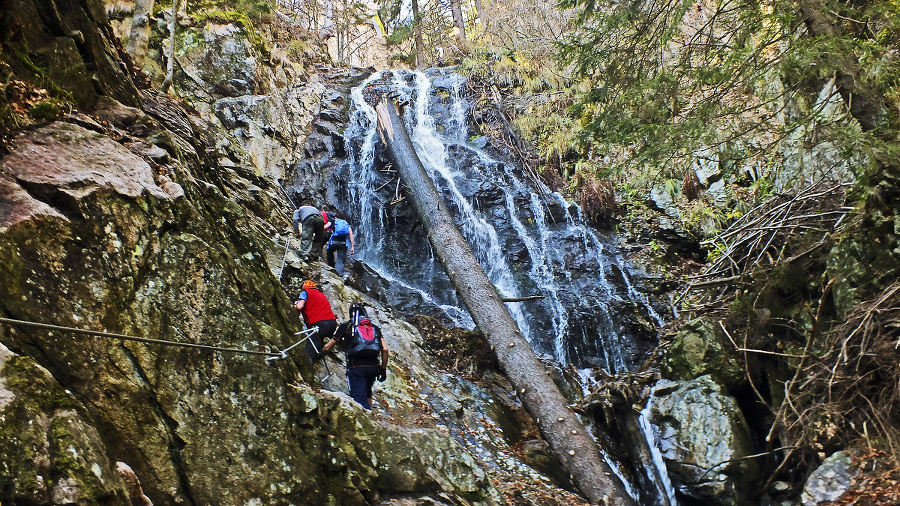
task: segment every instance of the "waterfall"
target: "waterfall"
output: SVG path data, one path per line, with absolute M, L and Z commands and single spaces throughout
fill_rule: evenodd
M 525 337 L 538 352 L 565 364 L 602 367 L 612 373 L 628 370 L 641 360 L 641 350 L 626 330 L 619 310 L 647 315 L 647 320 L 659 325 L 663 321 L 646 296 L 635 289 L 624 262 L 613 253 L 612 239 L 600 236 L 584 223 L 579 206 L 566 202 L 563 197 L 528 179 L 517 167 L 500 159 L 480 142 L 473 142 L 466 117 L 468 108 L 464 95 L 464 78 L 455 74 L 396 71 L 377 72 L 351 91 L 351 120 L 344 137 L 349 157 L 345 169 L 349 183 L 345 191 L 337 192 L 343 207 L 349 208 L 357 239 L 357 258 L 391 284 L 391 294 L 405 292 L 404 298 L 434 306 L 453 325 L 472 327 L 473 323 L 458 300 L 421 230 L 403 230 L 414 226 L 396 210 L 399 184 L 379 153 L 372 90 L 388 90 L 400 102 L 406 104 L 404 117 L 418 154 L 488 276 L 503 297 L 544 296 L 540 301 L 506 304 Z
M 638 418 L 641 430 L 648 445 L 652 461 L 647 467 L 651 480 L 657 487 L 657 495 L 660 499 L 665 498 L 670 506 L 677 505 L 674 488 L 668 475 L 662 454 L 659 448 L 657 430 L 649 421 L 651 407 L 655 393 L 655 388 L 651 393 L 646 406 L 640 413 Z
M 636 272 L 616 251 L 615 239 L 600 234 L 587 225 L 579 207 L 530 178 L 489 146 L 487 140 L 470 130 L 464 78 L 450 72 L 433 70 L 426 72 L 386 71 L 375 73 L 351 91 L 350 122 L 345 132 L 346 159 L 336 180 L 345 183 L 334 191 L 340 209 L 348 213 L 356 234 L 357 256 L 376 279 L 371 284 L 387 302 L 404 311 L 427 312 L 457 326 L 473 328 L 474 323 L 460 302 L 410 207 L 402 200 L 401 184 L 377 138 L 374 105 L 382 93 L 388 93 L 398 102 L 417 153 L 483 269 L 502 297 L 543 296 L 539 301 L 507 303 L 507 308 L 536 352 L 567 366 L 583 367 L 598 366 L 613 374 L 630 370 L 640 363 L 653 346 L 652 326 L 665 322 L 646 294 L 641 293 L 633 278 Z M 658 468 L 643 470 L 658 487 L 657 496 L 675 505 L 662 460 L 654 461 Z M 652 427 L 641 416 L 641 431 L 652 442 Z

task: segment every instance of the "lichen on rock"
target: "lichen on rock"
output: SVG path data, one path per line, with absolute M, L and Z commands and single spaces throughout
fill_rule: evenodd
M 733 352 L 734 346 L 728 341 L 721 328 L 713 321 L 706 319 L 698 319 L 687 323 L 679 331 L 664 352 L 661 368 L 664 376 L 672 379 L 687 380 L 697 378 L 706 374 L 710 375 L 719 383 L 728 387 L 734 387 L 744 380 L 744 374 Z
M 122 480 L 107 456 L 107 450 L 85 409 L 72 393 L 62 389 L 48 371 L 29 358 L 13 353 L 0 343 L 0 463 L 0 474 L 4 501 L 61 504 L 65 503 L 94 504 L 104 502 L 124 502 L 127 496 Z

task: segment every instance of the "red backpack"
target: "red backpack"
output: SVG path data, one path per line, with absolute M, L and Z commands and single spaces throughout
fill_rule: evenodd
M 370 358 L 379 356 L 382 350 L 381 337 L 380 331 L 368 318 L 362 305 L 353 304 L 350 309 L 351 319 L 351 325 L 347 339 L 347 346 L 346 353 L 348 357 Z

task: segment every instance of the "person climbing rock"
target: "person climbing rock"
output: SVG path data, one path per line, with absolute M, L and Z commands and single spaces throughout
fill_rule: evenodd
M 293 218 L 293 227 L 295 235 L 301 239 L 299 254 L 302 260 L 317 260 L 320 258 L 322 249 L 324 244 L 324 221 L 323 216 L 319 210 L 305 202 L 299 208 L 294 211 Z
M 332 229 L 334 217 L 335 214 L 329 211 L 328 205 L 322 205 L 321 208 L 321 212 L 323 219 L 324 225 L 323 246 L 322 257 L 324 258 L 326 254 L 327 245 L 332 233 Z
M 306 349 L 311 359 L 319 358 L 323 348 L 323 343 L 332 338 L 337 328 L 337 319 L 326 296 L 320 291 L 316 289 L 316 284 L 311 280 L 305 280 L 302 285 L 302 290 L 295 303 L 295 307 L 302 317 L 307 328 L 315 327 L 319 330 L 311 339 L 314 344 L 314 348 L 308 345 Z
M 323 219 L 324 224 L 326 231 L 330 228 L 331 223 L 335 214 L 330 211 L 327 205 L 323 205 L 321 208 L 321 212 Z
M 324 345 L 323 353 L 329 353 L 338 343 L 342 343 L 346 356 L 347 374 L 350 395 L 353 399 L 367 410 L 371 409 L 373 393 L 373 386 L 376 380 L 382 382 L 386 380 L 389 355 L 388 347 L 384 341 L 381 329 L 369 320 L 363 304 L 353 304 L 350 308 L 350 321 L 343 324 L 333 338 Z
M 327 242 L 326 255 L 326 260 L 328 265 L 334 267 L 339 275 L 346 280 L 350 275 L 344 271 L 347 260 L 348 246 L 350 255 L 355 253 L 355 241 L 353 231 L 348 222 L 342 218 L 339 214 L 333 213 L 334 219 L 325 227 L 331 230 L 331 235 Z

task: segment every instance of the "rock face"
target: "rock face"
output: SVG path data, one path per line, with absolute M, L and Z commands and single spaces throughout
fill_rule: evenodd
M 672 341 L 671 345 L 665 351 L 662 362 L 662 371 L 667 378 L 687 380 L 709 374 L 721 385 L 733 387 L 739 384 L 744 378 L 743 371 L 729 348 L 733 349 L 733 345 L 728 343 L 720 328 L 712 321 L 705 319 L 697 319 L 684 325 Z
M 790 132 L 781 149 L 781 154 L 784 158 L 784 167 L 777 174 L 774 184 L 780 190 L 795 187 L 798 181 L 811 180 L 830 180 L 851 183 L 857 179 L 859 167 L 865 167 L 868 161 L 861 150 L 850 149 L 832 140 L 821 140 L 813 132 L 823 124 L 846 122 L 851 129 L 860 131 L 859 123 L 853 119 L 847 120 L 849 113 L 836 85 L 836 78 L 832 77 L 823 87 L 816 98 L 812 103 L 805 103 L 802 99 L 798 99 L 800 103 L 792 104 L 793 115 L 811 114 L 819 124 L 813 124 Z
M 250 158 L 241 161 L 260 173 L 277 180 L 283 179 L 291 161 L 304 156 L 304 142 L 308 135 L 312 119 L 319 113 L 322 97 L 326 92 L 324 85 L 314 75 L 309 81 L 289 60 L 281 59 L 277 65 L 267 63 L 267 54 L 273 60 L 255 32 L 239 23 L 213 17 L 204 19 L 193 26 L 182 27 L 178 37 L 176 58 L 179 70 L 174 86 L 177 94 L 193 106 L 203 118 L 222 127 Z
M 259 48 L 255 47 L 248 36 L 245 28 L 235 23 L 221 22 L 212 19 L 202 21 L 198 27 L 189 27 L 179 32 L 176 43 L 177 53 L 176 57 L 180 70 L 184 75 L 176 83 L 178 96 L 191 97 L 191 102 L 214 102 L 217 98 L 264 94 L 269 91 L 260 69 L 259 61 L 262 56 Z
M 4 324 L 0 340 L 17 354 L 37 356 L 40 366 L 25 356 L 7 360 L 3 372 L 4 390 L 2 458 L 16 478 L 1 494 L 4 503 L 46 496 L 52 503 L 128 496 L 113 464 L 118 460 L 131 467 L 152 503 L 314 503 L 331 496 L 341 504 L 365 503 L 379 494 L 439 490 L 478 502 L 492 490 L 478 464 L 447 433 L 428 427 L 409 431 L 380 424 L 345 397 L 311 389 L 317 383 L 304 356 L 268 368 L 260 356 L 178 349 Z M 137 137 L 115 142 L 105 133 L 68 122 L 58 122 L 19 136 L 12 152 L 1 160 L 0 271 L 5 282 L 0 289 L 3 314 L 17 319 L 162 339 L 252 350 L 285 349 L 299 321 L 264 260 L 271 226 L 239 204 L 250 184 L 235 173 L 227 174 L 228 184 L 215 185 L 216 171 L 203 172 L 198 166 L 173 164 L 165 174 L 134 153 Z M 151 139 L 171 138 L 174 134 L 140 111 L 114 108 L 97 114 L 120 122 L 115 127 L 127 131 L 126 117 Z M 274 188 L 258 188 L 258 207 L 278 216 Z M 28 426 L 31 452 L 19 452 L 15 437 Z M 26 388 L 46 381 L 46 407 Z M 171 159 L 203 158 L 195 151 L 171 152 Z M 172 144 L 189 146 L 186 138 Z
M 4 490 L 12 489 L 20 492 L 11 497 L 4 493 L 3 501 L 11 499 L 34 504 L 68 504 L 125 503 L 128 496 L 125 485 L 104 451 L 101 438 L 72 392 L 66 391 L 57 383 L 49 372 L 29 358 L 14 354 L 0 343 L 0 411 L 3 421 L 0 425 L 0 452 L 4 457 L 0 469 L 1 482 Z
M 664 380 L 654 388 L 656 396 L 650 407 L 650 420 L 659 430 L 659 445 L 673 484 L 680 493 L 710 505 L 732 505 L 749 504 L 749 486 L 756 480 L 757 468 L 752 459 L 742 459 L 753 453 L 747 423 L 733 398 L 723 395 L 720 387 L 707 375 L 684 383 Z
M 249 155 L 251 165 L 275 179 L 283 179 L 289 168 L 290 161 L 304 156 L 303 141 L 308 134 L 307 128 L 319 111 L 321 96 L 326 89 L 319 83 L 310 83 L 305 85 L 301 84 L 266 95 L 252 95 L 221 99 L 214 102 L 215 117 Z

